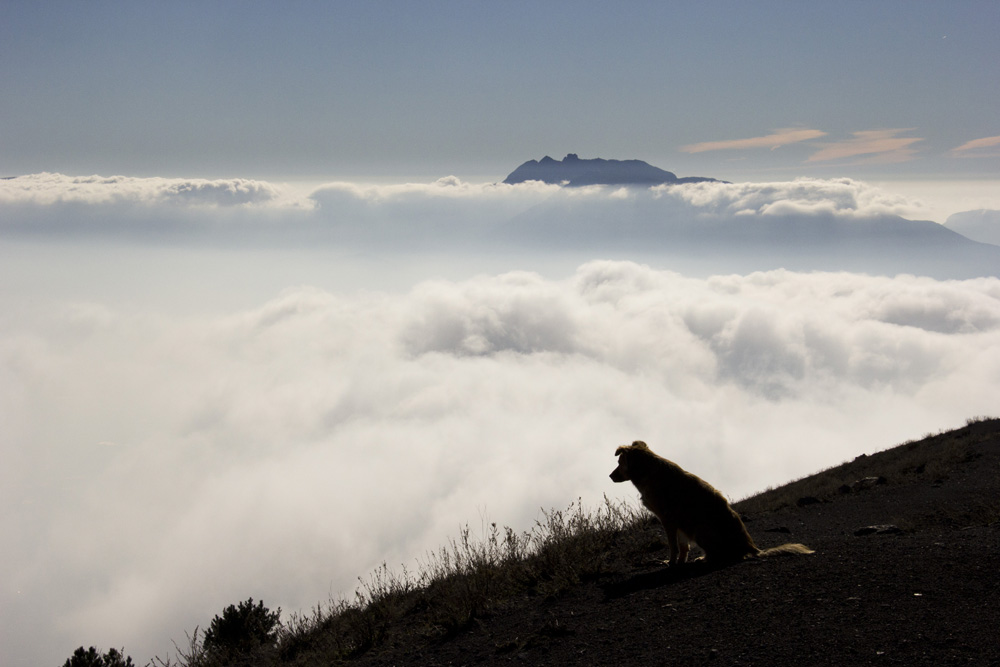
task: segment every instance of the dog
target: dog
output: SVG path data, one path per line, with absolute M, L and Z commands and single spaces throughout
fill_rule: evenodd
M 686 563 L 691 541 L 697 544 L 705 553 L 704 560 L 711 564 L 729 564 L 749 558 L 781 554 L 810 554 L 815 552 L 801 544 L 788 544 L 764 550 L 758 548 L 740 518 L 723 495 L 708 483 L 674 463 L 653 453 L 644 441 L 636 441 L 629 445 L 617 448 L 618 465 L 609 477 L 616 483 L 631 481 L 640 493 L 643 503 L 659 520 L 666 532 L 670 550 L 669 566 Z

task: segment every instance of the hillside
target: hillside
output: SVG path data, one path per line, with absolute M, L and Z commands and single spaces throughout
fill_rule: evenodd
M 976 418 L 963 427 L 854 460 L 735 503 L 751 534 L 762 549 L 794 540 L 815 549 L 813 555 L 769 557 L 712 570 L 700 562 L 666 569 L 667 548 L 661 529 L 644 513 L 613 505 L 589 515 L 578 509 L 548 513 L 540 525 L 543 538 L 524 552 L 513 532 L 497 530 L 484 544 L 472 544 L 465 534 L 440 552 L 449 555 L 430 564 L 430 576 L 417 586 L 384 570 L 375 573 L 355 602 L 292 621 L 275 644 L 219 660 L 193 646 L 181 665 L 437 665 L 514 664 L 546 665 L 689 664 L 740 665 L 999 664 L 1000 571 L 1000 419 Z
M 356 662 L 366 665 L 415 664 L 431 665 L 512 663 L 529 664 L 698 664 L 739 665 L 862 664 L 998 664 L 1000 655 L 997 626 L 1000 614 L 1000 420 L 989 420 L 853 461 L 737 504 L 751 533 L 762 548 L 794 540 L 816 549 L 815 555 L 750 561 L 714 572 L 696 569 L 676 574 L 655 563 L 666 555 L 656 526 L 647 526 L 649 544 L 658 546 L 642 559 L 550 598 L 526 600 L 516 608 L 478 620 L 468 631 L 446 642 L 391 642 Z

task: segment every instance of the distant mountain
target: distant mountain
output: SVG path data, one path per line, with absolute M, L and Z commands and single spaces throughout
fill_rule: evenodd
M 953 214 L 945 222 L 946 227 L 974 241 L 996 245 L 1000 245 L 1000 210 L 980 209 Z
M 505 178 L 503 182 L 507 184 L 515 184 L 530 181 L 540 181 L 552 184 L 563 184 L 569 186 L 604 185 L 641 185 L 674 184 L 717 181 L 716 179 L 699 177 L 678 178 L 674 173 L 655 167 L 641 160 L 620 160 L 596 158 L 592 159 L 580 159 L 577 154 L 570 153 L 563 160 L 557 161 L 547 155 L 540 160 L 530 160 L 522 164 Z
M 907 273 L 943 279 L 958 279 L 1000 275 L 1000 248 L 992 244 L 976 242 L 940 224 L 924 220 L 910 220 L 889 214 L 858 219 L 828 213 L 748 215 L 697 214 L 693 209 L 666 206 L 661 199 L 639 196 L 620 201 L 589 201 L 584 204 L 565 198 L 552 198 L 510 219 L 500 230 L 501 241 L 539 248 L 597 251 L 657 262 L 666 261 L 676 269 L 694 274 L 728 272 L 745 273 L 783 268 L 798 271 L 849 271 L 885 275 Z

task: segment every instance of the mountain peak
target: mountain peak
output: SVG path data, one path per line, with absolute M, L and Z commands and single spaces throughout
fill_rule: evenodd
M 717 179 L 698 177 L 679 178 L 673 173 L 656 167 L 637 159 L 622 160 L 598 158 L 582 159 L 575 153 L 569 153 L 562 161 L 556 160 L 546 155 L 540 160 L 530 160 L 522 164 L 504 179 L 503 183 L 514 184 L 534 180 L 555 184 L 560 184 L 570 186 L 601 185 L 642 185 L 673 184 L 712 181 Z

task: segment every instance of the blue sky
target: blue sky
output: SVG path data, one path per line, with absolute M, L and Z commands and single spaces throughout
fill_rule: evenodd
M 806 176 L 994 178 L 1000 170 L 1000 67 L 1000 5 L 994 2 L 907 2 L 825 3 L 773 2 L 644 3 L 292 2 L 274 3 L 8 2 L 0 6 L 0 171 L 6 176 L 44 171 L 190 177 L 431 179 L 450 174 L 473 180 L 498 180 L 525 159 L 576 152 L 583 157 L 637 157 L 674 171 L 740 180 Z

